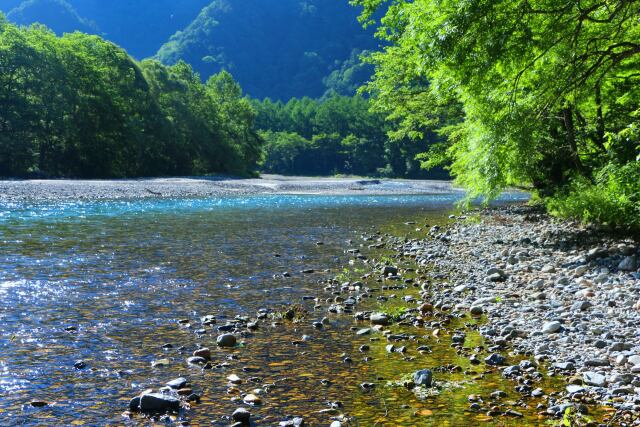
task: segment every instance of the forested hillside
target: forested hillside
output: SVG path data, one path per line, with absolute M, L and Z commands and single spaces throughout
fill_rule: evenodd
M 358 56 L 362 51 L 375 48 L 378 44 L 371 31 L 364 30 L 357 22 L 358 11 L 345 0 L 182 0 L 177 2 L 169 0 L 5 0 L 0 3 L 0 9 L 6 13 L 10 21 L 23 25 L 39 22 L 54 30 L 59 35 L 76 30 L 101 36 L 121 46 L 137 59 L 155 56 L 163 63 L 171 65 L 180 60 L 190 63 L 204 79 L 224 69 L 233 73 L 249 94 L 259 98 L 268 97 L 286 100 L 295 96 L 321 97 L 328 89 L 350 96 L 371 74 L 372 67 L 361 63 Z
M 210 0 L 183 0 L 177 1 L 163 0 L 28 0 L 1 0 L 0 10 L 6 14 L 9 20 L 21 25 L 26 25 L 37 22 L 44 24 L 60 35 L 64 32 L 80 31 L 100 35 L 121 46 L 138 59 L 153 56 L 161 45 L 165 43 L 174 33 L 188 25 L 198 14 L 203 7 L 209 4 Z
M 98 32 L 98 28 L 95 23 L 81 16 L 73 6 L 64 0 L 29 0 L 21 3 L 14 8 L 8 10 L 7 18 L 14 23 L 21 25 L 29 25 L 35 22 L 41 23 L 46 25 L 56 33 L 61 34 L 65 32 L 80 31 L 88 33 L 94 33 Z
M 96 177 L 122 177 L 168 175 L 191 175 L 218 172 L 249 174 L 255 171 L 260 155 L 260 138 L 254 130 L 254 114 L 248 100 L 243 98 L 241 90 L 228 73 L 215 74 L 203 85 L 199 76 L 184 62 L 168 67 L 152 59 L 137 63 L 121 48 L 96 36 L 76 33 L 59 37 L 44 27 L 19 28 L 11 24 L 0 14 L 0 172 L 0 176 Z
M 260 98 L 269 97 L 284 100 L 301 96 L 319 97 L 326 91 L 324 79 L 335 70 L 340 70 L 356 51 L 375 48 L 377 44 L 372 32 L 364 31 L 357 23 L 358 12 L 345 0 L 311 0 L 302 2 L 298 0 L 215 0 L 201 12 L 191 25 L 171 38 L 158 52 L 158 57 L 162 62 L 170 64 L 181 59 L 191 64 L 204 76 L 226 69 L 232 72 L 250 95 Z M 358 79 L 357 84 L 364 82 L 359 75 L 351 75 Z

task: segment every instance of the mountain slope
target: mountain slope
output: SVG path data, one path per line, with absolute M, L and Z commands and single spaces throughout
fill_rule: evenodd
M 91 21 L 80 16 L 76 10 L 71 4 L 64 0 L 29 0 L 23 2 L 18 6 L 14 8 L 7 14 L 7 18 L 14 23 L 21 25 L 28 25 L 36 22 L 46 25 L 58 34 L 61 34 L 66 32 L 81 31 L 88 33 L 97 33 L 97 26 Z
M 376 48 L 376 43 L 371 33 L 363 30 L 357 20 L 358 11 L 349 5 L 347 0 L 214 0 L 209 6 L 205 7 L 195 20 L 183 31 L 176 33 L 159 51 L 157 56 L 163 63 L 172 64 L 180 60 L 188 62 L 205 77 L 224 69 L 230 71 L 248 93 L 255 97 L 269 97 L 277 99 L 306 96 L 319 97 L 327 90 L 323 80 L 334 71 L 342 69 L 345 61 L 353 61 L 353 51 Z
M 65 32 L 80 31 L 92 34 L 98 34 L 123 47 L 135 57 L 140 59 L 154 55 L 160 46 L 167 41 L 172 34 L 189 24 L 198 14 L 203 7 L 209 4 L 210 0 L 182 0 L 178 2 L 174 0 L 6 0 L 0 0 L 0 10 L 6 13 L 9 20 L 20 25 L 28 25 L 35 22 L 41 23 L 52 29 L 59 35 Z
M 90 17 L 96 22 L 106 38 L 126 48 L 129 53 L 138 58 L 143 58 L 153 56 L 161 45 L 167 41 L 174 33 L 188 25 L 211 0 L 75 0 L 67 0 L 84 16 Z

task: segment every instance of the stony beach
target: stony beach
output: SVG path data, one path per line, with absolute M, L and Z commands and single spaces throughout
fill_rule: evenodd
M 348 195 L 441 194 L 455 192 L 462 193 L 462 190 L 454 188 L 450 181 L 352 178 L 326 178 L 288 177 L 276 175 L 264 175 L 259 178 L 244 179 L 229 177 L 202 177 L 160 178 L 117 180 L 24 180 L 0 181 L 0 201 L 12 202 L 45 200 L 50 201 L 66 201 L 108 199 L 114 200 L 119 199 L 212 197 L 270 194 Z
M 495 373 L 510 381 L 519 400 L 508 399 L 504 389 L 491 389 L 485 394 L 469 394 L 467 412 L 486 415 L 486 422 L 506 422 L 499 425 L 545 425 L 555 419 L 579 426 L 640 426 L 640 272 L 638 262 L 639 248 L 635 240 L 568 222 L 556 220 L 531 207 L 513 206 L 471 212 L 460 216 L 451 216 L 448 223 L 424 228 L 427 224 L 408 223 L 404 226 L 423 238 L 410 238 L 378 232 L 361 236 L 363 241 L 349 241 L 344 252 L 352 258 L 351 266 L 366 266 L 358 279 L 309 270 L 297 274 L 320 274 L 322 288 L 285 312 L 266 310 L 222 326 L 216 340 L 218 347 L 236 346 L 236 339 L 251 339 L 247 332 L 271 325 L 285 325 L 290 321 L 306 323 L 321 335 L 338 317 L 354 317 L 353 339 L 367 338 L 370 343 L 359 346 L 366 363 L 376 363 L 369 355 L 375 346 L 383 346 L 388 355 L 398 354 L 407 364 L 407 372 L 398 372 L 398 377 L 358 384 L 363 394 L 394 385 L 411 390 L 422 400 L 437 395 L 448 386 L 447 375 L 458 372 L 470 381 L 482 382 L 485 375 Z M 168 383 L 164 394 L 143 394 L 132 399 L 131 410 L 171 409 L 182 394 L 188 400 L 200 399 L 188 389 L 175 394 L 176 384 Z M 467 359 L 467 364 L 424 365 L 423 369 L 409 371 L 409 363 L 432 352 L 431 346 L 444 346 Z M 237 426 L 248 425 L 251 416 L 250 407 L 263 404 L 259 391 L 241 394 L 245 407 L 240 406 L 230 418 Z M 339 405 L 327 421 L 334 427 L 352 425 L 353 417 Z M 211 351 L 207 349 L 196 350 L 187 362 L 211 369 Z M 403 307 L 395 312 L 371 310 L 371 301 L 382 303 L 395 300 Z M 305 425 L 303 413 L 278 425 Z M 483 345 L 469 346 L 466 337 L 480 333 Z M 521 421 L 525 413 L 537 413 L 540 421 Z M 549 377 L 556 384 L 552 390 L 540 385 Z M 352 363 L 357 356 L 343 353 L 344 363 Z M 243 382 L 239 377 L 229 376 L 230 384 Z M 202 319 L 204 327 L 216 319 Z M 322 379 L 324 386 L 331 386 L 332 380 Z M 404 334 L 393 330 L 404 326 Z M 178 377 L 180 385 L 188 380 Z
M 450 313 L 454 316 L 484 317 L 486 321 L 479 329 L 486 346 L 483 352 L 470 351 L 469 357 L 472 363 L 499 367 L 503 375 L 514 380 L 517 391 L 524 396 L 543 397 L 546 402 L 536 405 L 539 412 L 554 417 L 563 417 L 568 407 L 574 413 L 589 412 L 585 404 L 602 404 L 616 410 L 605 425 L 640 425 L 640 288 L 639 249 L 635 239 L 612 236 L 608 233 L 569 222 L 554 220 L 536 209 L 522 206 L 473 213 L 469 216 L 452 217 L 449 226 L 431 228 L 426 239 L 399 240 L 392 237 L 382 240 L 393 247 L 400 259 L 412 259 L 429 271 L 429 277 L 442 279 L 421 283 L 422 293 L 408 319 L 422 328 L 433 311 Z M 565 387 L 560 390 L 543 390 L 535 384 L 544 375 L 562 378 Z M 493 411 L 470 397 L 470 409 L 477 411 Z M 377 266 L 384 275 L 398 274 L 394 266 Z M 519 364 L 512 365 L 507 361 L 514 355 L 526 356 Z M 373 313 L 370 322 L 380 323 Z

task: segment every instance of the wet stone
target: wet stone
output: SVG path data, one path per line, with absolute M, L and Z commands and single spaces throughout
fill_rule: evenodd
M 251 413 L 247 410 L 244 408 L 238 408 L 233 412 L 232 417 L 233 420 L 244 424 L 248 424 L 250 423 Z
M 143 412 L 165 412 L 170 411 L 177 412 L 180 407 L 180 400 L 172 396 L 156 393 L 148 393 L 142 395 L 140 398 L 140 410 Z
M 188 380 L 186 378 L 180 377 L 166 383 L 166 385 L 172 389 L 178 390 L 179 389 L 185 388 L 188 384 Z
M 414 373 L 413 380 L 417 386 L 430 387 L 432 386 L 433 374 L 431 370 L 427 369 L 423 369 L 418 371 Z
M 279 427 L 301 427 L 305 426 L 305 424 L 304 419 L 300 417 L 297 417 L 290 420 L 283 421 L 279 423 Z
M 500 354 L 494 353 L 489 356 L 485 358 L 485 362 L 487 365 L 494 366 L 498 366 L 505 365 L 506 363 L 506 358 Z
M 223 347 L 233 347 L 235 346 L 237 341 L 235 336 L 231 334 L 222 334 L 217 337 L 216 342 L 218 346 Z

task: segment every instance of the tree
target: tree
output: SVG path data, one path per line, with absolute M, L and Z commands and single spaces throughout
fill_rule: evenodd
M 576 179 L 593 180 L 600 169 L 610 162 L 624 164 L 638 157 L 637 140 L 624 141 L 616 136 L 630 127 L 637 127 L 637 84 L 640 77 L 640 25 L 637 18 L 639 0 L 580 0 L 568 2 L 556 0 L 489 1 L 481 0 L 353 0 L 365 8 L 361 18 L 366 25 L 379 24 L 378 35 L 391 44 L 382 51 L 369 56 L 376 69 L 375 76 L 368 89 L 375 97 L 376 107 L 401 123 L 397 131 L 407 135 L 427 129 L 438 130 L 448 136 L 447 152 L 452 171 L 459 182 L 469 188 L 471 197 L 478 195 L 494 197 L 509 185 L 532 185 L 542 197 L 560 194 Z M 457 121 L 450 118 L 455 109 L 460 105 L 463 116 Z M 379 22 L 374 19 L 379 10 L 385 15 Z

